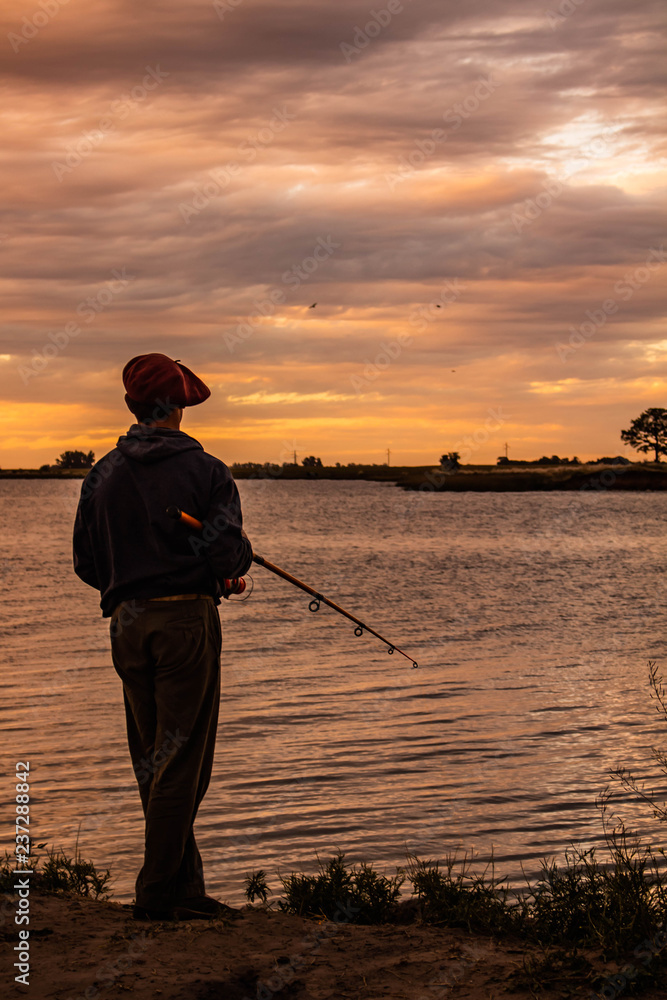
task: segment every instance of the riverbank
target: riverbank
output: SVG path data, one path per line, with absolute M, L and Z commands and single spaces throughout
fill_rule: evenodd
M 133 921 L 130 909 L 118 903 L 64 895 L 47 895 L 34 890 L 30 895 L 29 988 L 14 982 L 12 948 L 3 948 L 2 977 L 3 996 L 14 999 L 28 994 L 36 1000 L 91 1000 L 130 993 L 135 1000 L 355 1000 L 441 1000 L 453 994 L 461 1000 L 527 1000 L 531 996 L 589 998 L 595 968 L 606 977 L 619 974 L 615 962 L 604 966 L 593 952 L 580 951 L 580 973 L 575 980 L 569 972 L 566 987 L 558 973 L 557 958 L 545 964 L 543 950 L 516 937 L 498 939 L 457 928 L 443 928 L 414 923 L 363 926 L 346 923 L 344 912 L 337 921 L 316 921 L 260 908 L 244 908 L 236 919 L 182 923 L 148 923 Z M 0 932 L 12 946 L 17 937 L 15 928 L 6 921 Z M 662 988 L 650 988 L 642 994 L 648 1000 L 657 1000 L 665 994 Z
M 110 872 L 98 870 L 86 860 L 50 850 L 45 861 L 32 854 L 30 876 L 14 872 L 10 854 L 0 866 L 0 937 L 6 945 L 0 967 L 3 997 L 20 997 L 27 986 L 36 1000 L 91 1000 L 126 990 L 138 1000 L 294 1000 L 440 1000 L 451 993 L 469 1000 L 534 997 L 590 997 L 640 991 L 647 999 L 661 996 L 667 935 L 663 929 L 664 884 L 650 847 L 629 841 L 621 830 L 608 836 L 612 864 L 601 865 L 590 852 L 580 852 L 560 869 L 545 863 L 540 884 L 513 896 L 487 869 L 476 874 L 465 861 L 438 864 L 414 860 L 391 878 L 366 865 L 350 866 L 341 853 L 320 864 L 317 876 L 294 873 L 282 879 L 283 893 L 271 902 L 264 870 L 245 878 L 247 904 L 214 920 L 174 921 L 134 921 L 132 904 L 109 900 Z M 406 874 L 414 893 L 400 898 Z
M 230 466 L 236 480 L 294 480 L 313 481 L 324 480 L 380 482 L 396 485 L 408 490 L 466 492 L 534 492 L 588 490 L 667 491 L 667 468 L 665 463 L 642 463 L 608 465 L 597 463 L 545 467 L 518 465 L 514 467 L 474 465 L 462 466 L 455 471 L 444 471 L 438 466 L 403 467 L 397 466 L 335 466 L 331 467 L 277 466 Z M 82 479 L 91 470 L 43 470 L 17 469 L 0 471 L 0 479 Z
M 409 490 L 444 492 L 537 492 L 560 491 L 662 491 L 667 490 L 667 471 L 663 463 L 635 463 L 624 465 L 605 465 L 596 463 L 587 465 L 534 468 L 519 467 L 512 469 L 501 467 L 462 467 L 454 472 L 447 472 L 437 469 L 409 474 L 398 480 L 397 485 Z
M 91 469 L 74 469 L 46 471 L 31 469 L 5 469 L 0 471 L 0 479 L 83 479 Z
M 232 464 L 230 467 L 235 479 L 240 480 L 252 479 L 301 480 L 319 480 L 396 482 L 410 476 L 426 476 L 431 470 L 431 466 L 409 467 L 369 466 L 314 467 L 294 466 L 237 466 Z M 51 468 L 46 470 L 32 469 L 0 469 L 0 479 L 83 479 L 91 469 L 57 469 Z

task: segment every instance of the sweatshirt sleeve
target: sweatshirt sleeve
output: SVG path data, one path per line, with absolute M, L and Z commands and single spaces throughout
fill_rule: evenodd
M 77 510 L 73 533 L 73 561 L 75 573 L 87 584 L 99 590 L 101 585 L 98 578 L 90 535 L 85 519 L 82 500 L 80 500 Z
M 236 484 L 229 470 L 221 463 L 216 473 L 210 507 L 204 522 L 202 541 L 206 543 L 203 553 L 218 580 L 242 577 L 252 566 L 252 546 L 243 528 L 243 521 L 240 498 Z

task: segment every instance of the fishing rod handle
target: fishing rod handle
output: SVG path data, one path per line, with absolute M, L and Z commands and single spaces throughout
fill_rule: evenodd
M 243 594 L 247 590 L 247 585 L 244 577 L 230 579 L 229 577 L 221 581 L 222 598 L 229 599 L 230 596 Z M 184 512 L 175 506 L 169 506 L 166 511 L 167 515 L 174 519 L 180 521 L 194 529 L 200 531 L 203 529 L 203 524 L 196 518 Z
M 203 523 L 192 516 L 186 513 L 176 506 L 172 505 L 167 508 L 166 511 L 167 515 L 175 520 L 179 520 L 193 528 L 200 531 L 203 529 Z

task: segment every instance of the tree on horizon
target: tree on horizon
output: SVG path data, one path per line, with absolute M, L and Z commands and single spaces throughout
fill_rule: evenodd
M 633 420 L 629 428 L 621 431 L 621 440 L 640 452 L 647 453 L 651 450 L 655 450 L 655 461 L 660 463 L 660 455 L 667 455 L 667 409 L 654 407 L 646 410 L 637 418 Z
M 460 453 L 457 451 L 451 451 L 440 456 L 440 466 L 445 471 L 452 471 L 460 467 Z
M 95 461 L 94 453 L 90 450 L 87 454 L 79 450 L 64 451 L 56 460 L 55 464 L 61 468 L 66 469 L 77 469 L 92 468 Z

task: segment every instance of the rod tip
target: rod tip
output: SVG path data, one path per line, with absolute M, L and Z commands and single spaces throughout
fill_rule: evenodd
M 166 510 L 166 514 L 170 517 L 177 520 L 181 518 L 181 511 L 177 506 L 171 505 Z

